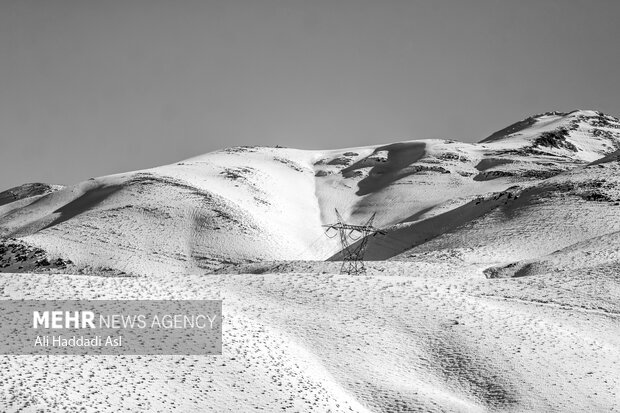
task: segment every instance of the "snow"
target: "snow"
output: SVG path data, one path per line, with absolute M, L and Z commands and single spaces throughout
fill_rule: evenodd
M 0 356 L 0 411 L 68 410 L 82 408 L 88 411 L 330 411 L 433 412 L 620 411 L 620 286 L 617 275 L 620 268 L 620 121 L 594 111 L 540 114 L 512 125 L 479 143 L 427 139 L 336 150 L 316 151 L 260 147 L 229 148 L 160 167 L 112 175 L 38 192 L 22 187 L 19 198 L 0 206 L 0 234 L 45 250 L 49 256 L 72 260 L 74 274 L 0 273 L 1 299 L 224 299 L 224 355 L 197 357 L 165 356 L 85 357 Z M 387 233 L 368 242 L 366 276 L 338 275 L 340 256 L 339 240 L 326 238 L 324 225 L 336 222 L 336 208 L 348 223 L 362 223 L 377 211 L 375 225 Z
M 576 111 L 565 115 L 544 115 L 536 117 L 533 126 L 480 145 L 440 140 L 423 140 L 330 151 L 306 151 L 284 148 L 245 147 L 222 150 L 161 167 L 93 179 L 46 195 L 39 199 L 29 198 L 0 207 L 0 235 L 25 238 L 30 242 L 59 255 L 66 254 L 78 264 L 96 266 L 98 261 L 122 263 L 123 270 L 139 274 L 160 271 L 183 272 L 196 266 L 210 268 L 220 263 L 288 259 L 325 259 L 339 252 L 338 240 L 326 240 L 323 225 L 336 222 L 335 209 L 339 210 L 346 220 L 361 222 L 377 211 L 376 226 L 387 227 L 444 214 L 451 214 L 479 197 L 492 196 L 516 185 L 526 187 L 605 156 L 613 151 L 620 140 L 620 124 L 593 111 Z M 578 125 L 569 131 L 566 141 L 579 148 L 576 152 L 562 147 L 534 145 L 543 132 Z M 464 218 L 451 221 L 450 227 L 467 222 Z M 92 238 L 86 246 L 81 241 L 85 238 Z M 594 137 L 593 124 L 599 131 Z M 472 211 L 473 216 L 482 211 Z
M 599 300 L 594 296 L 570 295 L 560 281 L 526 278 L 486 280 L 473 266 L 403 263 L 385 266 L 378 274 L 355 277 L 327 274 L 198 275 L 179 277 L 108 278 L 91 276 L 3 274 L 0 279 L 5 298 L 138 298 L 142 299 L 183 298 L 223 298 L 226 318 L 223 356 L 40 357 L 0 356 L 3 399 L 0 403 L 3 411 L 36 405 L 62 411 L 78 405 L 89 410 L 117 411 L 123 409 L 202 411 L 228 412 L 257 410 L 276 411 L 485 411 L 617 411 L 620 369 L 618 312 L 587 308 Z M 554 296 L 563 301 L 553 304 L 534 294 Z

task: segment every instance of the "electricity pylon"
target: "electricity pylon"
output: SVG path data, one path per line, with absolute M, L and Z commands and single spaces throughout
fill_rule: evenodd
M 350 275 L 356 275 L 365 273 L 366 269 L 364 263 L 364 255 L 370 236 L 375 236 L 378 234 L 385 235 L 385 232 L 378 229 L 372 225 L 376 215 L 376 211 L 365 224 L 361 225 L 346 224 L 336 208 L 336 215 L 339 222 L 323 226 L 327 228 L 325 233 L 329 238 L 333 238 L 339 233 L 342 249 L 341 251 L 343 258 L 341 269 L 341 273 L 346 273 Z M 339 231 L 332 235 L 328 234 L 330 230 Z

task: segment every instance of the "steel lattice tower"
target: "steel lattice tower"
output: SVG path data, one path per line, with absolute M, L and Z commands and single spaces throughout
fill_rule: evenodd
M 341 252 L 343 257 L 341 272 L 351 275 L 356 275 L 365 273 L 366 269 L 364 263 L 364 255 L 370 236 L 375 236 L 378 234 L 384 235 L 385 233 L 372 225 L 376 215 L 376 211 L 364 225 L 354 225 L 346 223 L 336 208 L 337 223 L 323 226 L 327 228 L 325 232 L 329 238 L 333 238 L 339 233 L 342 248 Z M 329 230 L 336 230 L 337 234 L 330 235 Z

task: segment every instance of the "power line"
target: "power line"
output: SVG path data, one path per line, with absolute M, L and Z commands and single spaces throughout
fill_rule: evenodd
M 363 259 L 370 236 L 385 235 L 385 232 L 376 228 L 372 225 L 376 215 L 376 211 L 364 225 L 354 225 L 346 223 L 336 208 L 335 210 L 338 222 L 333 224 L 325 225 L 326 229 L 325 233 L 329 238 L 333 238 L 337 235 L 340 235 L 343 258 L 341 269 L 341 273 L 346 273 L 350 275 L 364 274 L 366 270 Z M 330 235 L 329 230 L 337 231 Z

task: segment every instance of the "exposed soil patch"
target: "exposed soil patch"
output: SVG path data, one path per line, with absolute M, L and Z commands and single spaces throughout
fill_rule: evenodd
M 484 171 L 491 168 L 502 165 L 514 163 L 514 160 L 509 159 L 495 158 L 488 158 L 480 161 L 475 167 L 478 171 Z
M 53 192 L 62 188 L 61 186 L 52 185 L 41 183 L 30 183 L 11 188 L 0 193 L 0 206 L 17 201 L 18 200 L 34 196 L 44 195 Z
M 43 272 L 56 269 L 65 271 L 67 267 L 73 263 L 69 260 L 65 260 L 61 258 L 52 258 L 42 249 L 34 247 L 16 239 L 5 239 L 0 241 L 0 272 L 9 273 Z

